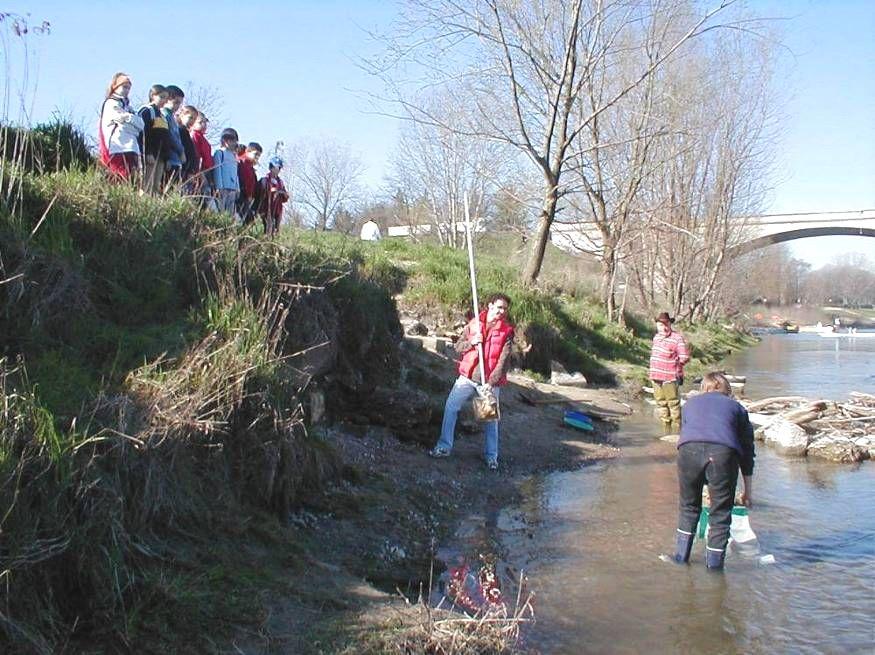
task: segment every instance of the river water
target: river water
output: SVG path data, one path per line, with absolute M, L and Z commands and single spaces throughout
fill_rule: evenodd
M 486 521 L 489 541 L 508 565 L 525 570 L 534 593 L 537 621 L 527 635 L 527 644 L 543 653 L 765 653 L 875 653 L 875 462 L 847 465 L 780 456 L 758 443 L 751 526 L 758 536 L 762 553 L 775 555 L 775 564 L 763 566 L 756 557 L 729 556 L 724 575 L 705 570 L 702 542 L 696 542 L 690 567 L 681 567 L 658 560 L 659 553 L 673 552 L 677 497 L 674 448 L 653 438 L 659 425 L 645 407 L 642 411 L 624 422 L 616 439 L 624 453 L 619 458 L 575 471 L 533 478 L 526 483 L 525 501 L 519 506 L 501 509 Z M 797 395 L 844 400 L 850 390 L 875 392 L 875 339 L 828 339 L 804 334 L 765 337 L 760 344 L 732 358 L 726 368 L 748 377 L 747 396 Z

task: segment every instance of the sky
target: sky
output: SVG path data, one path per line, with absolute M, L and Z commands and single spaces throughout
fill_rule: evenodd
M 789 18 L 781 22 L 783 51 L 778 76 L 781 94 L 786 96 L 782 137 L 777 150 L 774 185 L 767 211 L 773 213 L 836 211 L 875 209 L 875 0 L 759 0 L 750 4 L 762 15 Z M 818 267 L 850 252 L 865 253 L 875 262 L 875 238 L 833 236 L 801 239 L 790 242 L 794 255 Z
M 220 90 L 228 125 L 236 128 L 244 141 L 257 140 L 269 151 L 278 140 L 290 145 L 301 140 L 331 137 L 349 145 L 366 166 L 365 183 L 376 192 L 384 183 L 388 160 L 397 138 L 398 124 L 394 119 L 374 114 L 367 94 L 380 92 L 382 86 L 358 65 L 359 58 L 378 51 L 370 33 L 388 29 L 399 7 L 391 0 L 288 0 L 284 2 L 235 2 L 216 0 L 188 9 L 188 3 L 153 0 L 148 3 L 60 0 L 25 3 L 12 0 L 7 10 L 30 15 L 31 23 L 51 22 L 51 34 L 32 37 L 31 84 L 35 83 L 30 120 L 38 123 L 57 111 L 95 131 L 96 118 L 106 85 L 115 71 L 126 71 L 134 80 L 133 98 L 139 102 L 152 82 L 185 86 L 188 81 Z M 783 130 L 776 148 L 774 186 L 764 210 L 772 213 L 875 209 L 875 0 L 751 0 L 748 4 L 759 14 L 776 18 L 782 44 L 777 79 Z M 875 240 L 856 237 L 817 237 L 790 242 L 795 255 L 818 267 L 849 252 L 862 252 L 875 259 Z

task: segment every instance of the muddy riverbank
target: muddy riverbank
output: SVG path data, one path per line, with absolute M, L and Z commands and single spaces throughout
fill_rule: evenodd
M 482 435 L 463 430 L 452 459 L 430 460 L 421 445 L 404 444 L 377 427 L 336 424 L 324 437 L 341 452 L 348 478 L 302 512 L 294 529 L 311 550 L 308 566 L 318 587 L 309 598 L 279 594 L 266 604 L 272 609 L 255 634 L 240 635 L 244 653 L 385 653 L 423 622 L 423 612 L 404 601 L 427 593 L 430 580 L 436 590 L 443 568 L 490 561 L 507 587 L 522 574 L 533 599 L 535 623 L 524 628 L 520 651 L 544 653 L 656 652 L 719 653 L 863 653 L 872 643 L 875 589 L 865 571 L 875 563 L 875 529 L 870 510 L 875 500 L 875 467 L 868 463 L 849 466 L 782 456 L 759 445 L 751 525 L 759 537 L 761 553 L 775 556 L 775 564 L 763 567 L 757 559 L 729 558 L 725 576 L 709 575 L 704 567 L 701 543 L 695 547 L 691 566 L 681 569 L 662 563 L 657 556 L 671 548 L 676 509 L 675 447 L 658 439 L 651 408 L 612 390 L 572 390 L 569 395 L 618 409 L 628 402 L 636 408 L 633 417 L 596 423 L 595 433 L 581 433 L 561 425 L 563 403 L 530 404 L 519 396 L 533 385 L 516 377 L 503 398 L 502 467 L 497 474 L 486 470 L 481 459 Z M 773 338 L 727 362 L 733 371 L 748 375 L 748 394 L 805 393 L 816 387 L 824 396 L 843 395 L 842 384 L 856 388 L 871 375 L 871 352 L 824 349 L 818 341 Z M 542 386 L 540 399 L 551 398 Z
M 526 489 L 533 477 L 570 470 L 618 456 L 620 452 L 613 439 L 621 416 L 629 413 L 625 391 L 606 389 L 581 389 L 536 383 L 522 376 L 513 376 L 503 391 L 501 405 L 500 470 L 488 471 L 482 458 L 483 436 L 479 425 L 463 415 L 452 457 L 438 460 L 430 458 L 421 444 L 401 442 L 385 428 L 340 422 L 324 430 L 323 438 L 340 456 L 345 472 L 343 481 L 312 500 L 292 519 L 291 537 L 306 547 L 305 566 L 315 580 L 309 597 L 300 593 L 300 584 L 264 600 L 269 610 L 257 628 L 240 631 L 232 645 L 248 653 L 384 653 L 398 635 L 415 628 L 421 620 L 420 613 L 406 602 L 428 594 L 430 580 L 435 590 L 444 568 L 455 561 L 449 551 L 462 524 L 470 525 L 470 516 L 492 517 L 504 506 L 520 504 L 528 495 Z M 568 408 L 593 409 L 606 418 L 594 418 L 594 431 L 581 432 L 562 424 L 563 412 Z M 447 390 L 453 379 L 452 363 L 448 360 L 437 367 L 446 374 Z

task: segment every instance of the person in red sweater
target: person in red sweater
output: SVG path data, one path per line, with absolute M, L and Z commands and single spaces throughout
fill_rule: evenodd
M 506 374 L 510 364 L 510 357 L 514 335 L 514 328 L 507 319 L 511 301 L 509 297 L 501 292 L 490 296 L 486 309 L 477 317 L 472 317 L 455 346 L 457 352 L 462 355 L 458 367 L 459 375 L 446 399 L 440 437 L 435 447 L 429 452 L 430 456 L 438 458 L 448 457 L 453 447 L 455 426 L 458 414 L 464 403 L 478 392 L 478 386 L 487 386 L 497 400 L 500 389 L 507 381 Z M 498 470 L 499 429 L 497 420 L 485 422 L 485 439 L 484 458 L 489 470 Z M 483 352 L 485 381 L 480 379 L 479 361 L 481 343 Z
M 266 236 L 272 236 L 277 233 L 281 221 L 284 203 L 289 199 L 289 195 L 280 177 L 281 172 L 284 162 L 278 155 L 270 158 L 268 174 L 260 180 L 258 190 L 258 212 L 262 218 Z
M 679 431 L 681 426 L 681 409 L 679 387 L 683 382 L 684 366 L 690 359 L 690 349 L 683 335 L 673 328 L 674 319 L 667 312 L 663 312 L 655 319 L 657 331 L 653 339 L 651 351 L 649 377 L 653 383 L 654 399 L 657 404 L 657 411 L 666 434 Z
M 194 185 L 193 190 L 195 195 L 199 195 L 203 200 L 204 207 L 217 209 L 213 198 L 213 187 L 212 182 L 214 165 L 211 147 L 205 135 L 209 122 L 207 116 L 200 111 L 189 132 L 197 155 L 198 163 L 193 179 Z
M 238 153 L 238 177 L 240 185 L 240 192 L 237 209 L 244 226 L 254 221 L 255 204 L 258 181 L 255 168 L 263 151 L 262 146 L 256 142 L 251 142 Z

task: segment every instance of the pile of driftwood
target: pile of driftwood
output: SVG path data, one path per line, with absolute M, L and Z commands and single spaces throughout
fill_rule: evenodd
M 787 455 L 809 455 L 839 462 L 856 462 L 875 457 L 875 395 L 859 392 L 852 392 L 847 402 L 816 400 L 795 396 L 772 397 L 757 401 L 741 401 L 747 408 L 752 422 L 757 428 L 755 435 Z

